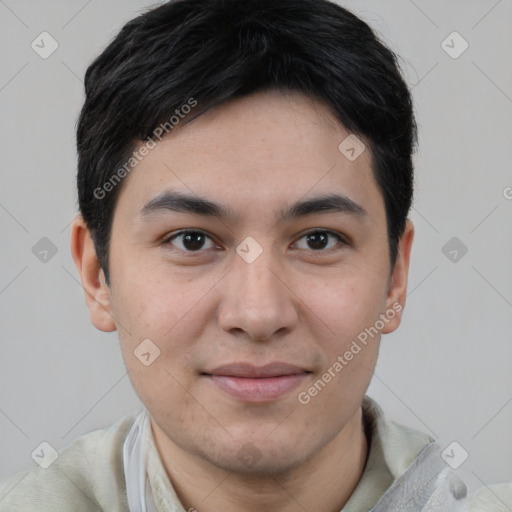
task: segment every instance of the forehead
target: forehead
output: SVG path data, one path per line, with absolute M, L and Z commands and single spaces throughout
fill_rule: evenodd
M 296 203 L 299 198 L 317 197 L 337 193 L 360 205 L 371 214 L 383 213 L 383 201 L 373 176 L 370 151 L 368 147 L 355 159 L 345 146 L 360 144 L 354 148 L 359 152 L 364 147 L 362 140 L 357 139 L 341 125 L 325 105 L 301 94 L 266 91 L 232 101 L 211 110 L 190 122 L 178 127 L 166 136 L 142 159 L 125 179 L 118 206 L 128 215 L 142 215 L 147 205 L 169 190 L 210 200 L 230 212 L 233 219 L 249 215 L 283 215 L 284 205 Z

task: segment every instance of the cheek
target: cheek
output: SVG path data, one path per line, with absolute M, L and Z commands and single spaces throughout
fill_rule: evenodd
M 385 283 L 383 278 L 366 277 L 364 272 L 357 271 L 352 274 L 331 279 L 315 286 L 313 282 L 308 283 L 307 289 L 304 293 L 306 309 L 313 313 L 325 327 L 326 336 L 323 338 L 330 348 L 329 353 L 338 353 L 362 332 L 374 325 L 385 305 Z
M 197 367 L 197 340 L 204 338 L 203 332 L 214 312 L 214 306 L 208 294 L 212 287 L 211 279 L 196 280 L 186 277 L 173 275 L 165 280 L 160 277 L 155 277 L 140 270 L 131 274 L 131 279 L 123 279 L 118 273 L 117 278 L 121 285 L 113 295 L 114 314 L 119 323 L 127 328 L 118 330 L 122 354 L 135 390 L 144 403 L 150 404 L 150 408 L 157 409 L 164 400 L 163 411 L 168 410 L 168 398 L 173 396 L 173 403 L 183 407 L 192 407 L 194 403 L 187 403 L 188 395 L 183 391 L 193 384 Z M 147 352 L 138 348 L 148 345 L 151 360 L 155 356 L 154 362 L 147 366 L 137 356 Z M 157 276 L 163 275 L 158 271 Z
M 327 404 L 342 407 L 351 404 L 355 407 L 369 385 L 377 359 L 380 341 L 380 332 L 374 327 L 384 304 L 384 284 L 374 279 L 361 279 L 361 273 L 355 273 L 352 278 L 339 279 L 335 282 L 331 280 L 311 290 L 309 306 L 328 328 L 323 330 L 326 334 L 318 337 L 319 347 L 324 356 L 322 366 L 310 387 L 306 391 L 306 401 L 309 397 L 314 403 L 312 409 L 319 408 L 317 413 L 321 415 L 321 407 Z
M 176 338 L 177 334 L 182 332 L 185 325 L 190 337 L 194 335 L 194 327 L 200 324 L 196 321 L 191 321 L 204 309 L 206 301 L 203 300 L 216 281 L 212 278 L 203 279 L 199 277 L 193 278 L 175 269 L 142 267 L 141 265 L 134 265 L 129 272 L 116 271 L 115 280 L 120 286 L 115 288 L 112 298 L 114 313 L 120 322 L 124 322 L 129 326 L 130 338 L 148 338 L 161 343 L 169 339 Z

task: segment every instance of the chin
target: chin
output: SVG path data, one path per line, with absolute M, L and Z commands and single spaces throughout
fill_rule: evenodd
M 253 477 L 255 478 L 273 476 L 282 476 L 296 469 L 301 464 L 302 460 L 297 460 L 296 456 L 283 459 L 277 459 L 270 455 L 263 455 L 259 460 L 248 462 L 245 460 L 240 460 L 236 454 L 235 456 L 229 459 L 222 458 L 221 460 L 210 460 L 209 462 L 224 470 L 246 477 Z
M 287 445 L 284 441 L 277 439 L 271 444 L 265 438 L 259 442 L 249 437 L 245 443 L 236 443 L 236 449 L 232 443 L 224 449 L 217 445 L 214 453 L 204 453 L 203 457 L 210 463 L 224 470 L 237 474 L 256 477 L 268 475 L 276 476 L 285 474 L 294 470 L 304 462 L 314 455 L 314 450 L 307 450 L 303 453 L 297 449 L 297 443 Z M 302 445 L 302 451 L 306 446 Z

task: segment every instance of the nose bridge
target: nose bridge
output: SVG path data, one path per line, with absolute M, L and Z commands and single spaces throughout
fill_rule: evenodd
M 229 274 L 230 283 L 227 289 L 227 295 L 224 295 L 219 317 L 223 328 L 227 330 L 238 329 L 247 332 L 252 338 L 265 339 L 284 327 L 290 329 L 296 321 L 296 314 L 295 307 L 291 299 L 292 295 L 285 284 L 286 280 L 283 268 L 273 250 L 268 247 L 257 246 L 252 239 L 241 243 L 237 250 L 232 270 Z
M 264 299 L 267 305 L 279 298 L 284 292 L 282 283 L 276 276 L 283 270 L 271 247 L 264 248 L 253 239 L 249 237 L 237 247 L 237 254 L 238 258 L 235 264 L 235 273 L 238 284 L 236 287 L 245 296 L 244 300 L 247 306 L 252 301 L 258 301 Z

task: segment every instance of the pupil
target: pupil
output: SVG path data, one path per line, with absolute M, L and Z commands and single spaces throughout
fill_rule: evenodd
M 313 249 L 320 249 L 324 248 L 327 243 L 327 237 L 326 233 L 319 232 L 315 232 L 308 235 L 308 242 Z
M 200 249 L 202 246 L 204 242 L 204 235 L 200 233 L 193 233 L 189 234 L 185 234 L 183 242 L 186 248 L 191 250 Z

